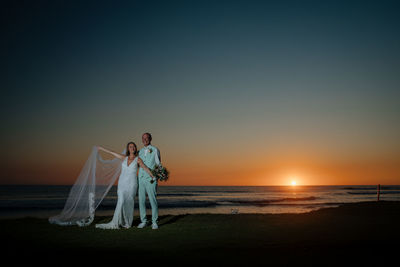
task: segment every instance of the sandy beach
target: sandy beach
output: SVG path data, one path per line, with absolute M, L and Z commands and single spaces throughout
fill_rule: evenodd
M 110 217 L 97 217 L 91 226 L 83 228 L 73 227 L 63 227 L 49 224 L 45 219 L 31 218 L 0 220 L 2 241 L 7 243 L 6 255 L 15 256 L 17 260 L 27 263 L 54 263 L 54 258 L 65 263 L 78 264 L 77 257 L 83 256 L 86 262 L 128 262 L 133 265 L 142 262 L 146 264 L 157 262 L 161 264 L 169 262 L 180 265 L 204 262 L 240 265 L 255 262 L 277 265 L 341 265 L 349 263 L 376 264 L 385 262 L 397 252 L 400 238 L 400 202 L 368 202 L 343 205 L 337 208 L 328 208 L 304 214 L 243 214 L 227 215 L 209 214 L 164 216 L 160 217 L 160 229 L 154 230 L 149 227 L 142 229 L 101 230 L 95 228 L 94 224 L 109 221 Z M 134 225 L 138 224 L 138 218 L 135 218 Z

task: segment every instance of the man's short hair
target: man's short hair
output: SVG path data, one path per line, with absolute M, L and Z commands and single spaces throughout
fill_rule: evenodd
M 145 133 L 141 136 L 148 135 L 150 139 L 151 141 L 152 139 L 152 135 L 149 133 L 147 132 Z

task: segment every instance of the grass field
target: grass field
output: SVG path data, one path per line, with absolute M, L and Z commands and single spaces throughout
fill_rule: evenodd
M 383 201 L 346 204 L 336 208 L 329 208 L 302 214 L 242 214 L 228 215 L 208 214 L 169 216 L 162 216 L 159 221 L 159 230 L 152 230 L 150 226 L 143 229 L 102 230 L 94 227 L 95 223 L 110 221 L 111 217 L 97 217 L 92 225 L 82 228 L 75 226 L 64 227 L 49 224 L 46 219 L 29 218 L 1 220 L 0 225 L 2 240 L 6 245 L 3 251 L 7 257 L 12 257 L 19 263 L 37 263 L 45 265 L 57 262 L 79 265 L 84 262 L 111 265 L 128 261 L 130 266 L 159 264 L 190 265 L 198 263 L 211 264 L 247 265 L 261 263 L 276 265 L 345 265 L 350 263 L 385 265 L 391 258 L 395 259 L 400 248 L 400 202 L 387 202 Z M 140 222 L 135 218 L 134 227 Z

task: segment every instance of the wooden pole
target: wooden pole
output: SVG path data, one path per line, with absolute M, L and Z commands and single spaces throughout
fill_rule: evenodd
M 377 201 L 379 201 L 380 197 L 380 184 L 378 184 L 377 189 Z

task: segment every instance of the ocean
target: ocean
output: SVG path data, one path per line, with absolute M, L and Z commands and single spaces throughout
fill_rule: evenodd
M 222 186 L 158 186 L 159 215 L 173 215 L 203 213 L 235 214 L 240 213 L 303 213 L 327 207 L 335 207 L 343 203 L 373 201 L 377 201 L 377 186 L 365 185 L 352 186 L 346 185 L 344 186 Z M 34 185 L 30 186 L 12 185 L 2 185 L 0 189 L 0 219 L 11 218 L 31 217 L 46 218 L 60 213 L 63 208 L 71 186 L 52 186 Z M 101 204 L 96 212 L 97 216 L 112 216 L 117 200 L 117 188 L 113 187 Z M 380 200 L 400 201 L 400 185 L 381 185 Z M 136 196 L 134 216 L 139 216 L 138 204 Z M 150 205 L 147 213 L 150 214 Z

